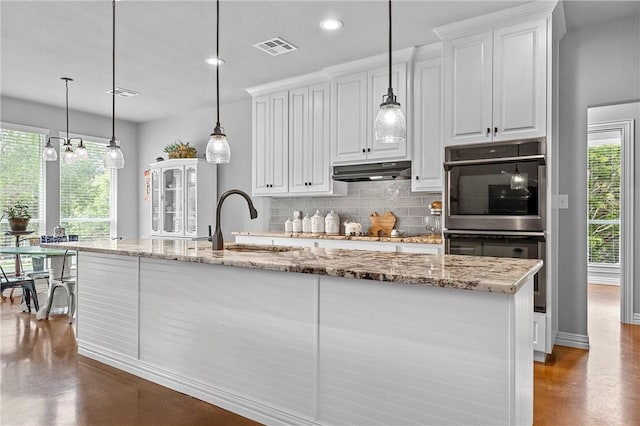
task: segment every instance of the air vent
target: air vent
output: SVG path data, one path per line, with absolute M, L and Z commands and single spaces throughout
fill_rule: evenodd
M 118 86 L 115 90 L 115 94 L 115 95 L 126 98 L 134 97 L 139 95 L 142 93 L 131 90 L 119 87 Z M 114 93 L 114 91 L 110 89 L 107 93 L 111 95 Z
M 298 48 L 286 41 L 278 37 L 262 42 L 255 44 L 254 46 L 259 49 L 273 56 L 275 56 L 296 50 Z

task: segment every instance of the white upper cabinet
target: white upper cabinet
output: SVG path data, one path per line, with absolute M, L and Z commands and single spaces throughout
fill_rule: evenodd
M 281 91 L 272 94 L 254 97 L 252 107 L 252 155 L 253 170 L 252 177 L 252 190 L 254 195 L 266 195 L 288 193 L 288 175 L 289 105 L 288 91 Z
M 330 141 L 329 92 L 329 82 L 294 89 L 289 91 L 289 103 L 290 107 L 289 126 L 289 193 L 328 193 L 331 189 Z
M 443 159 L 442 130 L 442 58 L 435 58 L 417 62 L 414 66 L 414 104 L 413 112 L 414 134 L 413 138 L 414 148 L 412 167 L 412 191 L 427 191 L 442 192 Z
M 369 161 L 398 160 L 407 159 L 407 142 L 391 144 L 384 144 L 375 142 L 374 128 L 375 120 L 384 97 L 388 90 L 388 67 L 383 67 L 371 71 L 361 72 L 339 76 L 332 79 L 332 104 L 331 113 L 333 126 L 332 141 L 332 164 L 356 163 Z M 397 63 L 392 68 L 392 87 L 406 119 L 407 89 L 407 63 Z
M 151 164 L 151 186 L 150 190 L 151 200 L 151 236 L 186 237 L 206 236 L 208 232 L 208 225 L 214 222 L 214 205 L 217 198 L 216 191 L 216 165 L 208 164 L 202 159 L 173 159 Z
M 547 50 L 547 22 L 545 18 L 531 22 L 522 23 L 451 40 L 445 41 L 444 48 L 445 89 L 444 106 L 445 145 L 486 142 L 546 136 Z

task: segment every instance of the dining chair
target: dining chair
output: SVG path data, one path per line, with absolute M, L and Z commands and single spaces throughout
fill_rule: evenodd
M 8 276 L 1 265 L 0 268 L 0 294 L 6 289 L 10 289 L 21 288 L 23 292 L 23 296 L 29 313 L 31 313 L 31 302 L 32 300 L 36 311 L 39 310 L 39 304 L 34 279 L 26 275 L 18 276 Z
M 76 277 L 72 275 L 65 276 L 65 273 L 71 268 L 67 266 L 67 261 L 71 259 L 68 255 L 69 250 L 66 250 L 64 254 L 61 272 L 59 277 L 52 277 L 50 284 L 50 294 L 45 312 L 44 318 L 48 318 L 53 301 L 55 292 L 58 288 L 62 288 L 66 291 L 67 299 L 69 323 L 72 323 L 75 307 L 75 295 Z

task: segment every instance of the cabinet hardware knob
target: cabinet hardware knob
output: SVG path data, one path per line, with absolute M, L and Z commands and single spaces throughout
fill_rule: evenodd
M 312 183 L 311 182 L 307 183 L 310 185 L 308 186 L 312 186 Z
M 491 130 L 489 127 L 486 129 L 486 133 L 487 137 L 490 136 Z
M 416 175 L 415 179 L 418 180 L 419 180 L 419 176 Z
M 367 148 L 367 152 L 371 152 L 371 148 Z
M 498 127 L 494 127 L 494 135 L 497 135 L 498 131 Z
M 362 151 L 364 153 L 367 151 L 363 148 Z

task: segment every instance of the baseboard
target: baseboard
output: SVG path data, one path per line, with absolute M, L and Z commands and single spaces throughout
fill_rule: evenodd
M 590 349 L 589 339 L 587 335 L 583 335 L 563 332 L 557 332 L 555 342 L 556 345 L 588 350 Z
M 634 313 L 633 316 L 632 324 L 636 325 L 640 325 L 640 313 Z
M 534 354 L 533 358 L 534 362 L 545 363 L 547 354 L 543 351 L 534 351 Z
M 153 365 L 83 342 L 79 338 L 78 343 L 78 353 L 82 355 L 171 389 L 194 397 L 260 423 L 272 425 L 298 425 L 319 426 L 320 424 L 312 419 L 301 416 L 297 414 L 273 407 L 261 402 L 181 376 Z

